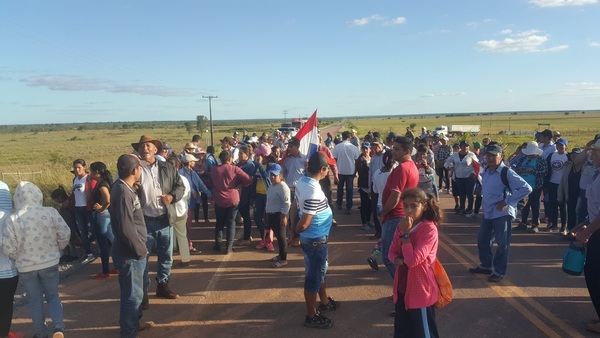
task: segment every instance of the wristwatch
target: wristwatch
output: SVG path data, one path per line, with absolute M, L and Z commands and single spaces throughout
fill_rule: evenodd
M 403 239 L 410 239 L 410 233 L 404 233 L 402 236 Z

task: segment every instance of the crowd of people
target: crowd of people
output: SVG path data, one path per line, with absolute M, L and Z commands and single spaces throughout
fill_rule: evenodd
M 480 263 L 468 271 L 487 275 L 490 282 L 500 282 L 507 273 L 511 231 L 540 232 L 540 222 L 547 222 L 546 230 L 587 244 L 586 280 L 593 304 L 600 316 L 600 258 L 589 256 L 600 249 L 599 219 L 600 181 L 596 179 L 600 166 L 600 133 L 583 147 L 569 149 L 567 139 L 547 129 L 535 134 L 535 139 L 522 144 L 512 156 L 504 156 L 503 146 L 486 137 L 479 143 L 463 139 L 451 144 L 448 136 L 423 129 L 418 136 L 408 127 L 405 134 L 369 132 L 359 139 L 356 130 L 343 131 L 335 137 L 330 133 L 313 154 L 302 154 L 299 139 L 282 132 L 225 136 L 221 141 L 219 154 L 212 145 L 202 149 L 198 134 L 177 153 L 164 141 L 145 135 L 132 145 L 132 153 L 118 157 L 116 180 L 103 162 L 94 162 L 88 167 L 83 159 L 74 160 L 71 195 L 61 186 L 51 196 L 60 206 L 59 210 L 41 206 L 41 191 L 31 182 L 21 182 L 14 193 L 14 213 L 8 186 L 0 183 L 0 208 L 2 240 L 0 279 L 3 309 L 11 303 L 19 278 L 26 288 L 36 337 L 48 336 L 42 302 L 45 297 L 53 325 L 53 337 L 64 337 L 64 323 L 58 289 L 58 264 L 75 258 L 75 243 L 84 249 L 83 265 L 101 257 L 101 271 L 91 278 L 103 279 L 118 273 L 121 296 L 119 325 L 121 337 L 135 337 L 154 323 L 141 321 L 143 310 L 150 308 L 148 256 L 156 252 L 156 296 L 168 299 L 181 297 L 169 285 L 175 245 L 180 255 L 179 267 L 188 267 L 192 254 L 200 253 L 191 236 L 192 223 L 209 220 L 209 204 L 214 206 L 215 223 L 213 251 L 230 255 L 240 244 L 271 252 L 278 252 L 271 260 L 272 268 L 285 268 L 289 246 L 300 246 L 304 255 L 305 269 L 304 294 L 306 307 L 305 326 L 328 329 L 334 322 L 323 314 L 341 307 L 327 292 L 325 281 L 330 228 L 337 225 L 334 215 L 338 210 L 352 217 L 355 191 L 359 192 L 361 226 L 377 244 L 367 263 L 378 271 L 378 255 L 393 280 L 395 337 L 438 336 L 434 306 L 439 292 L 433 271 L 438 245 L 437 229 L 444 219 L 438 203 L 442 193 L 453 194 L 455 213 L 481 222 L 477 239 Z M 9 336 L 11 312 L 3 313 L 0 324 L 0 337 Z M 243 223 L 243 235 L 236 241 L 236 223 Z M 592 323 L 588 328 L 600 334 L 600 324 Z M 253 222 L 261 239 L 252 239 Z M 520 212 L 520 221 L 514 229 L 511 225 Z M 338 187 L 334 202 L 332 184 Z M 542 203 L 545 216 L 539 217 Z M 28 257 L 33 251 L 43 254 Z M 26 239 L 26 245 L 15 244 Z

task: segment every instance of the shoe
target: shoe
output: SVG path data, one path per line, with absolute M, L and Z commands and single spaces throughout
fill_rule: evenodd
M 318 313 L 312 318 L 306 316 L 304 323 L 305 326 L 313 328 L 328 329 L 332 327 L 333 326 L 333 322 L 329 319 L 323 315 L 319 313 Z
M 453 210 L 453 211 L 458 212 L 460 211 L 460 209 L 459 205 L 455 205 L 454 209 Z
M 332 226 L 337 226 L 338 224 L 336 220 L 334 219 L 332 219 Z
M 370 264 L 369 265 L 373 270 L 378 271 L 379 269 L 378 264 L 375 258 L 370 257 L 366 259 L 368 260 L 366 261 Z
M 469 268 L 469 272 L 471 273 L 478 274 L 488 274 L 488 275 L 492 274 L 493 271 L 491 270 L 484 269 L 480 267 L 477 267 L 473 268 Z
M 531 233 L 538 233 L 539 231 L 539 227 L 537 226 L 532 227 L 529 231 Z
M 465 218 L 466 217 L 470 219 L 477 218 L 478 216 L 478 214 L 471 212 L 472 213 L 465 214 Z
M 326 305 L 325 305 L 321 303 L 319 304 L 317 309 L 319 313 L 325 313 L 333 311 L 336 311 L 340 306 L 340 302 L 334 301 L 335 300 L 331 297 L 328 297 L 329 303 Z
M 109 273 L 111 275 L 119 275 L 120 273 L 120 271 L 116 269 L 112 269 L 114 270 L 110 270 Z
M 347 215 L 351 215 L 351 209 L 347 209 L 343 212 Z
M 289 263 L 286 261 L 275 261 L 274 263 L 273 261 L 272 267 L 275 268 L 280 268 L 287 265 Z
M 461 214 L 466 215 L 472 213 L 472 210 L 470 209 L 465 209 L 461 211 Z
M 517 225 L 517 226 L 512 229 L 512 230 L 517 231 L 527 230 L 527 225 L 525 223 L 521 222 Z
M 504 277 L 494 274 L 493 274 L 489 276 L 488 279 L 489 282 L 498 282 L 502 280 L 503 278 Z
M 87 254 L 85 258 L 81 263 L 82 264 L 87 264 L 92 262 L 97 258 L 93 255 L 95 254 L 89 253 L 91 254 Z
M 547 229 L 544 229 L 548 232 L 558 232 L 558 227 L 556 225 L 552 225 L 545 228 Z
M 148 290 L 144 290 L 143 297 L 140 307 L 143 310 L 148 310 L 149 308 L 149 299 L 147 291 Z
M 270 244 L 269 242 L 266 246 L 268 252 L 274 252 L 275 250 L 273 243 L 271 242 Z
M 549 218 L 548 216 L 544 216 L 540 221 L 542 223 L 547 223 Z
M 258 249 L 262 249 L 266 247 L 267 243 L 263 240 L 261 240 L 257 246 L 254 248 Z
M 293 247 L 299 247 L 300 245 L 300 240 L 297 236 L 296 239 L 295 237 L 291 245 Z
M 213 251 L 218 252 L 222 251 L 221 250 L 221 245 L 219 244 L 215 244 L 213 247 Z
M 568 236 L 569 232 L 566 230 L 561 230 L 560 233 L 562 236 Z
M 237 242 L 238 245 L 243 246 L 250 246 L 252 243 L 252 237 L 250 237 L 250 238 L 246 240 L 247 239 L 239 239 Z
M 371 227 L 366 224 L 364 225 L 360 228 L 364 231 L 365 231 L 369 232 L 372 231 L 372 227 Z
M 55 328 L 52 336 L 52 338 L 63 338 L 65 337 L 63 329 L 57 328 L 56 330 Z
M 149 329 L 155 326 L 155 323 L 152 321 L 147 321 L 145 322 L 140 322 L 138 325 L 138 331 L 141 331 Z
M 169 287 L 168 281 L 162 283 L 158 283 L 156 291 L 156 296 L 159 297 L 169 299 L 177 299 L 181 296 L 171 291 Z
M 193 254 L 199 254 L 203 252 L 195 247 L 193 247 L 189 249 L 190 253 Z
M 187 267 L 191 264 L 190 263 L 188 260 L 188 262 L 184 262 L 183 261 L 179 262 L 178 266 L 182 268 Z
M 234 248 L 232 247 L 227 247 L 226 252 L 227 255 L 232 254 L 234 252 Z
M 373 236 L 369 237 L 369 240 L 379 240 L 381 238 L 381 234 L 379 233 L 377 233 Z
M 103 274 L 99 273 L 101 274 L 96 274 L 92 276 L 92 279 L 105 279 L 110 277 L 110 274 Z

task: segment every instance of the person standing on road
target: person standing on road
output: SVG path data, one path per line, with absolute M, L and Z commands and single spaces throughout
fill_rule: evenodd
M 119 321 L 121 337 L 137 337 L 139 331 L 152 327 L 152 322 L 139 323 L 142 316 L 142 302 L 145 296 L 144 273 L 146 269 L 148 250 L 146 244 L 148 237 L 142 205 L 134 187 L 142 176 L 141 162 L 138 157 L 132 154 L 125 154 L 118 157 L 117 166 L 119 178 L 112 186 L 110 195 L 111 201 L 110 206 L 111 224 L 114 235 L 114 242 L 112 246 L 112 253 L 115 266 L 119 271 L 120 301 L 120 317 Z
M 91 246 L 91 242 L 94 237 L 90 226 L 92 221 L 92 214 L 91 201 L 88 200 L 86 191 L 95 189 L 96 182 L 86 173 L 87 168 L 86 163 L 83 159 L 76 159 L 73 163 L 73 172 L 74 176 L 73 181 L 72 196 L 75 202 L 75 211 L 74 211 L 77 228 L 86 256 L 82 262 L 82 264 L 87 264 L 92 262 L 96 259 Z
M 286 183 L 290 189 L 291 199 L 293 201 L 295 200 L 295 189 L 297 183 L 304 174 L 306 164 L 307 156 L 306 154 L 302 154 L 299 150 L 300 142 L 296 137 L 292 137 L 288 142 L 286 153 L 280 163 L 284 177 Z M 292 203 L 291 209 L 290 209 L 288 226 L 292 232 L 298 221 L 298 210 L 296 204 Z M 291 243 L 291 246 L 296 247 L 301 244 L 297 241 Z
M 328 159 L 323 153 L 317 152 L 310 157 L 306 171 L 307 175 L 302 177 L 297 184 L 296 197 L 300 218 L 290 237 L 290 243 L 299 236 L 301 245 L 304 254 L 305 268 L 304 296 L 307 312 L 304 323 L 306 327 L 321 328 L 330 328 L 334 323 L 322 314 L 337 310 L 340 304 L 327 294 L 325 278 L 327 267 L 329 234 L 332 223 L 332 212 L 328 204 L 327 199 L 318 182 L 327 175 L 333 159 Z M 317 295 L 319 295 L 320 303 L 317 307 Z
M 591 146 L 585 148 L 591 155 L 591 159 L 596 170 L 592 183 L 586 189 L 586 193 L 588 212 L 588 218 L 584 222 L 577 226 L 572 230 L 572 234 L 576 235 L 576 240 L 581 243 L 586 244 L 586 259 L 584 267 L 584 272 L 586 284 L 589 293 L 597 315 L 600 320 L 600 230 L 600 191 L 600 140 L 596 140 Z M 593 332 L 600 334 L 600 322 L 597 320 L 587 325 L 587 329 Z
M 287 238 L 286 234 L 287 222 L 287 215 L 290 209 L 291 204 L 289 187 L 283 180 L 281 173 L 281 166 L 276 163 L 271 163 L 268 168 L 269 177 L 272 184 L 268 189 L 267 194 L 266 212 L 267 216 L 267 227 L 275 233 L 278 243 L 279 254 L 272 259 L 274 269 L 287 265 Z
M 371 144 L 368 142 L 362 142 L 360 150 L 361 152 L 359 157 L 355 162 L 356 172 L 358 176 L 357 184 L 360 197 L 360 213 L 362 225 L 362 230 L 370 232 L 374 230 L 374 226 L 371 222 L 372 205 L 369 192 L 370 188 L 369 183 L 369 168 L 371 160 L 370 152 L 371 150 Z
M 59 280 L 59 261 L 62 251 L 69 242 L 71 230 L 55 208 L 42 206 L 43 196 L 42 191 L 32 183 L 23 181 L 17 186 L 14 196 L 15 211 L 6 221 L 2 239 L 2 249 L 5 254 L 15 261 L 20 281 L 25 288 L 27 300 L 36 337 L 47 337 L 47 328 L 44 310 L 44 299 L 47 304 L 48 311 L 53 323 L 53 338 L 63 338 L 65 327 L 63 309 L 58 290 Z
M 344 131 L 342 134 L 343 141 L 334 147 L 332 154 L 337 162 L 339 182 L 337 186 L 337 205 L 338 209 L 342 209 L 344 194 L 344 186 L 346 189 L 346 208 L 345 213 L 350 216 L 353 203 L 353 188 L 355 173 L 355 162 L 361 154 L 358 148 L 350 142 L 351 136 L 350 132 Z
M 180 296 L 170 290 L 169 280 L 172 264 L 172 238 L 173 234 L 172 223 L 176 217 L 175 205 L 183 196 L 185 188 L 177 169 L 169 163 L 156 160 L 155 153 L 162 151 L 162 142 L 150 136 L 142 135 L 138 143 L 131 143 L 132 147 L 137 150 L 142 160 L 142 169 L 139 194 L 141 198 L 142 207 L 144 214 L 148 237 L 147 244 L 148 252 L 157 251 L 157 281 L 156 296 L 169 299 L 176 299 Z M 149 307 L 147 289 L 150 284 L 150 280 L 148 276 L 148 263 L 144 274 L 144 295 L 143 308 Z
M 488 282 L 499 282 L 506 275 L 510 242 L 511 238 L 512 221 L 516 216 L 516 206 L 519 201 L 532 192 L 532 188 L 521 176 L 511 169 L 507 169 L 506 176 L 508 187 L 503 181 L 502 172 L 506 166 L 503 162 L 503 150 L 499 144 L 491 144 L 486 149 L 486 162 L 488 166 L 482 174 L 482 195 L 483 217 L 478 234 L 477 241 L 479 253 L 480 265 L 468 271 L 472 273 L 489 275 Z M 494 255 L 492 251 L 494 240 L 499 245 Z
M 389 251 L 388 257 L 396 266 L 394 281 L 393 295 L 396 313 L 394 327 L 394 337 L 439 337 L 435 320 L 435 312 L 434 305 L 438 299 L 439 291 L 433 268 L 436 259 L 438 246 L 438 227 L 442 220 L 442 213 L 435 197 L 419 188 L 404 190 L 401 198 L 406 216 L 399 224 Z
M 396 268 L 393 262 L 389 260 L 388 255 L 389 249 L 393 239 L 397 224 L 405 218 L 404 206 L 401 202 L 401 196 L 403 191 L 409 188 L 416 188 L 419 182 L 419 173 L 417 168 L 411 157 L 413 142 L 408 138 L 399 136 L 395 138 L 392 150 L 392 158 L 399 163 L 397 167 L 392 170 L 387 180 L 385 187 L 382 192 L 382 203 L 383 207 L 380 218 L 384 220 L 382 224 L 382 257 L 385 265 L 392 278 L 394 277 Z
M 455 213 L 467 215 L 473 212 L 474 193 L 474 189 L 477 179 L 475 167 L 479 165 L 476 155 L 469 150 L 469 143 L 466 141 L 461 141 L 459 145 L 461 151 L 453 153 L 446 161 L 445 166 L 447 168 L 452 168 L 455 176 L 456 186 L 453 185 L 452 189 L 457 189 L 459 197 L 460 205 L 455 209 Z M 465 201 L 469 201 L 466 207 L 465 209 Z

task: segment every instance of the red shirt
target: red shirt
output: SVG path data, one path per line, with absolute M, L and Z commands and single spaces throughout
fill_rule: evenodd
M 393 169 L 388 178 L 384 189 L 382 193 L 382 204 L 385 205 L 392 191 L 396 191 L 400 193 L 405 189 L 418 187 L 419 179 L 419 174 L 415 164 L 412 160 L 408 160 L 401 163 L 394 169 Z M 384 221 L 393 218 L 405 217 L 403 204 L 400 200 L 395 208 L 386 214 Z
M 252 178 L 241 169 L 233 165 L 228 164 L 224 164 L 213 168 L 211 172 L 211 177 L 213 185 L 212 190 L 212 197 L 216 205 L 223 208 L 232 206 L 238 204 L 240 200 L 239 188 L 247 186 L 252 183 Z

